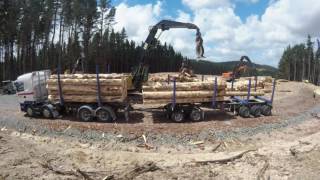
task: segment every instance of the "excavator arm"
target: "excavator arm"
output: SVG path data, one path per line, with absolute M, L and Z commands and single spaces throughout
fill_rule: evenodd
M 242 56 L 239 61 L 234 67 L 232 72 L 224 73 L 223 72 L 223 77 L 227 78 L 227 81 L 230 82 L 240 77 L 242 73 L 245 73 L 250 68 L 254 68 L 254 65 L 248 56 Z
M 200 29 L 195 24 L 189 23 L 178 22 L 169 20 L 163 20 L 158 23 L 150 28 L 150 30 L 149 34 L 146 39 L 144 43 L 144 49 L 147 50 L 150 46 L 154 45 L 157 39 L 155 37 L 158 31 L 158 30 L 165 31 L 174 28 L 180 28 L 195 29 L 196 31 L 196 47 L 198 58 L 203 57 L 204 51 L 203 44 L 203 40 L 201 36 Z
M 162 20 L 155 25 L 151 27 L 148 35 L 143 45 L 143 48 L 140 54 L 140 62 L 138 67 L 134 69 L 132 73 L 133 77 L 133 84 L 136 90 L 141 90 L 141 88 L 142 82 L 146 81 L 148 77 L 148 66 L 146 65 L 144 60 L 146 52 L 151 47 L 155 45 L 157 40 L 156 35 L 158 31 L 158 30 L 165 31 L 174 28 L 181 28 L 192 29 L 196 30 L 196 51 L 198 58 L 202 58 L 204 53 L 203 42 L 199 27 L 191 23 L 187 23 L 179 22 L 168 20 Z

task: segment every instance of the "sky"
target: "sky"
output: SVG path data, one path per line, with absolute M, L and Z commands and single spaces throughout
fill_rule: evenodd
M 241 56 L 246 55 L 250 57 L 253 62 L 263 64 L 271 65 L 276 67 L 284 50 L 289 44 L 304 43 L 309 33 L 312 37 L 314 42 L 320 35 L 320 0 L 112 0 L 113 4 L 117 9 L 115 18 L 116 22 L 114 28 L 120 31 L 123 27 L 126 29 L 129 39 L 139 42 L 144 41 L 148 34 L 148 30 L 150 26 L 154 25 L 162 19 L 166 19 L 183 22 L 190 22 L 195 24 L 199 27 L 203 37 L 206 60 L 217 62 L 238 60 Z M 195 31 L 188 29 L 171 29 L 162 33 L 159 39 L 161 43 L 167 42 L 183 55 L 192 58 L 196 58 L 195 47 Z

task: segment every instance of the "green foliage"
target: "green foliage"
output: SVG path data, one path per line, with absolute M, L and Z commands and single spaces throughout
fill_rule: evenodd
M 5 0 L 4 2 L 0 1 L 1 8 L 0 9 L 1 24 L 0 31 L 0 80 L 9 79 L 14 80 L 18 75 L 37 70 L 46 69 L 56 70 L 58 64 L 60 63 L 64 70 L 71 70 L 74 64 L 79 57 L 84 56 L 84 63 L 86 72 L 95 72 L 95 65 L 99 64 L 101 68 L 101 72 L 106 72 L 108 63 L 112 72 L 130 72 L 131 68 L 139 64 L 141 47 L 134 42 L 128 40 L 126 31 L 123 29 L 119 32 L 115 32 L 112 27 L 116 10 L 111 4 L 109 0 L 40 0 L 30 0 L 26 1 L 14 0 Z M 151 49 L 146 55 L 144 60 L 151 65 L 150 72 L 167 71 L 177 71 L 183 58 L 180 54 L 175 52 L 171 46 L 158 44 L 156 48 Z
M 316 53 L 313 52 L 314 46 L 309 34 L 307 38 L 306 44 L 298 44 L 291 47 L 290 46 L 285 49 L 278 65 L 279 69 L 278 77 L 281 78 L 296 81 L 300 81 L 307 80 L 315 84 L 318 84 L 320 77 L 320 60 L 319 56 L 320 52 L 319 47 Z

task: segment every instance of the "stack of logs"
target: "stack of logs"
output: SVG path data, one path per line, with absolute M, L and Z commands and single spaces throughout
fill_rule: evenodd
M 264 76 L 260 77 L 257 77 L 257 79 L 256 90 L 259 92 L 268 93 L 272 91 L 272 84 L 273 78 L 268 76 Z M 255 83 L 255 78 L 253 77 L 245 77 L 247 78 L 242 78 L 238 79 L 234 82 L 233 89 L 233 91 L 247 91 L 248 89 L 249 82 L 249 78 L 251 78 L 251 89 L 252 93 L 254 91 Z M 231 87 L 231 83 L 228 83 L 227 87 L 227 91 L 231 91 L 232 89 Z
M 208 102 L 212 102 L 214 94 L 214 82 L 203 81 L 205 82 L 176 82 L 175 103 L 193 103 Z M 145 104 L 164 104 L 169 103 L 173 101 L 174 94 L 173 89 L 174 87 L 173 82 L 167 83 L 169 82 L 149 82 L 143 86 L 143 100 Z M 224 100 L 226 84 L 222 81 L 218 81 L 217 86 L 217 92 L 216 101 L 222 101 Z
M 202 80 L 201 76 L 184 79 L 176 73 L 157 73 L 155 74 L 151 74 L 147 83 L 143 87 L 143 100 L 145 104 L 163 104 L 173 102 L 173 83 L 172 81 L 174 77 L 176 81 L 176 103 L 195 103 L 212 102 L 214 93 L 214 80 L 213 76 L 207 76 Z M 235 96 L 246 97 L 248 93 L 247 91 L 248 87 L 248 78 L 242 78 L 238 80 L 234 83 L 234 87 L 235 88 L 231 89 L 231 83 L 227 83 L 222 77 L 218 77 L 217 89 L 218 89 L 216 101 L 223 101 L 225 97 L 231 96 Z M 262 96 L 267 92 L 271 91 L 271 86 L 268 85 L 272 83 L 272 77 L 258 77 L 257 85 L 257 89 L 258 90 L 254 91 L 254 86 L 255 82 L 253 76 L 252 78 L 251 85 L 252 89 L 250 95 L 253 96 Z
M 60 76 L 60 80 L 62 89 L 62 95 L 65 102 L 97 103 L 98 99 L 98 90 L 97 85 L 96 74 L 68 74 Z M 126 99 L 127 95 L 127 79 L 128 77 L 122 74 L 100 74 L 99 77 L 100 86 L 101 102 L 122 102 Z M 57 75 L 51 75 L 50 79 L 47 81 L 48 97 L 50 101 L 59 101 L 59 92 L 58 79 Z

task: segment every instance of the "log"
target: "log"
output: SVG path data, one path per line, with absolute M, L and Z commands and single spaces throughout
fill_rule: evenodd
M 213 99 L 211 98 L 186 98 L 184 99 L 176 99 L 176 103 L 199 103 L 212 102 Z M 145 104 L 167 104 L 172 103 L 172 99 L 144 99 L 143 102 Z M 224 101 L 224 97 L 218 97 L 217 96 L 216 101 Z
M 84 95 L 80 96 L 74 95 L 64 95 L 63 98 L 65 102 L 73 102 L 90 103 L 96 103 L 97 101 L 97 96 L 89 95 Z M 125 97 L 121 96 L 102 96 L 101 98 L 102 102 L 123 102 L 125 99 Z M 51 101 L 57 101 L 59 100 L 59 96 L 57 95 L 49 95 L 48 98 Z
M 61 77 L 59 78 L 64 79 L 94 79 L 96 78 L 96 74 L 63 74 L 59 76 Z M 115 74 L 99 74 L 99 78 L 102 79 L 121 79 L 121 78 L 129 76 L 129 75 L 122 74 L 118 74 L 114 73 Z M 56 75 L 52 75 L 51 74 L 50 79 L 56 79 L 59 77 Z
M 214 93 L 213 91 L 176 91 L 176 98 L 201 98 L 212 97 Z M 173 96 L 173 91 L 162 91 L 158 92 L 143 92 L 143 98 L 146 99 L 163 99 L 172 98 Z M 222 91 L 218 91 L 217 97 L 218 96 L 223 96 L 225 95 L 225 91 L 223 89 Z
M 62 90 L 63 94 L 75 95 L 92 94 L 94 95 L 97 94 L 97 86 L 84 86 L 80 88 L 78 86 L 70 85 L 64 85 L 63 87 L 62 85 Z M 100 90 L 102 95 L 122 95 L 124 90 L 124 88 L 120 86 L 101 86 Z M 59 89 L 58 86 L 55 86 L 49 85 L 47 88 L 49 92 L 49 94 L 58 94 Z
M 95 96 L 97 95 L 97 91 L 71 91 L 63 89 L 62 91 L 63 95 L 70 95 L 87 96 Z M 101 91 L 101 96 L 121 96 L 123 95 L 122 91 Z M 57 90 L 48 90 L 48 94 L 53 95 L 59 95 L 59 91 Z
M 195 163 L 200 164 L 216 163 L 221 163 L 223 164 L 228 162 L 233 161 L 240 158 L 245 154 L 249 152 L 255 151 L 257 150 L 247 150 L 245 151 L 239 152 L 232 155 L 228 157 L 224 157 L 220 159 L 216 159 L 201 161 L 195 161 Z
M 64 85 L 75 85 L 79 87 L 82 86 L 87 85 L 91 85 L 96 86 L 97 84 L 97 83 L 96 79 L 61 79 L 61 84 Z M 110 86 L 122 86 L 127 83 L 125 83 L 124 79 L 100 79 L 100 85 L 103 86 L 103 85 Z M 58 80 L 56 79 L 49 79 L 48 81 L 47 79 L 47 84 L 50 85 L 54 86 L 58 86 Z
M 190 82 L 186 83 L 176 83 L 176 90 L 179 91 L 192 91 L 209 90 L 213 90 L 214 88 L 214 83 L 212 82 Z M 143 86 L 143 90 L 146 91 L 168 91 L 173 90 L 173 85 L 171 82 L 170 84 L 163 82 L 165 83 L 161 83 L 160 82 L 156 83 L 150 83 L 146 85 Z M 218 82 L 218 84 L 217 88 L 220 89 L 225 89 L 226 85 L 226 84 L 222 82 Z
M 245 91 L 227 91 L 225 94 L 225 96 L 247 96 L 247 93 L 249 92 Z M 253 92 L 251 90 L 250 95 L 253 96 L 263 96 L 265 93 L 261 91 Z

